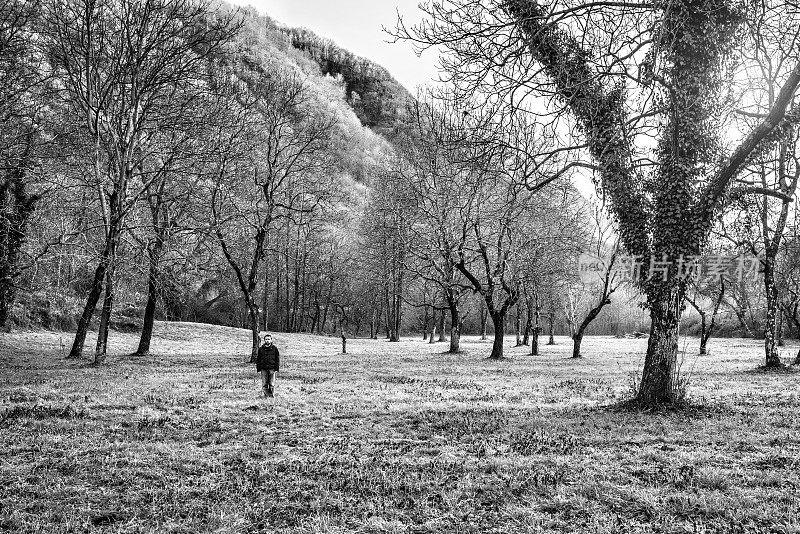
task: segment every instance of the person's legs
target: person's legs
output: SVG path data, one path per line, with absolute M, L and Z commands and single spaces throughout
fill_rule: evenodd
M 268 373 L 267 386 L 268 396 L 272 397 L 274 392 L 275 372 L 276 371 L 269 370 Z
M 265 396 L 268 396 L 269 394 L 270 375 L 271 371 L 263 370 L 260 372 L 262 381 L 262 388 Z

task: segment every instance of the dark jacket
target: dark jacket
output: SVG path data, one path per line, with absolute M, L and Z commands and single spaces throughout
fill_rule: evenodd
M 276 346 L 274 344 L 269 346 L 263 345 L 259 346 L 257 361 L 257 371 L 268 370 L 279 371 L 279 352 Z

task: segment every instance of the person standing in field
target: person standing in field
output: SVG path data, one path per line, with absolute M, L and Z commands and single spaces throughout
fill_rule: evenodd
M 259 349 L 256 363 L 257 371 L 261 374 L 263 391 L 266 397 L 274 397 L 274 387 L 275 375 L 279 370 L 279 349 L 273 344 L 271 334 L 262 331 L 261 336 L 262 343 Z

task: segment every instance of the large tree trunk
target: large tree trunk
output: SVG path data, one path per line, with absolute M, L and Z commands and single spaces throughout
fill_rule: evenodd
M 583 331 L 579 331 L 574 334 L 573 339 L 573 351 L 572 358 L 582 358 L 581 350 L 581 346 L 583 337 Z
M 502 359 L 504 356 L 504 325 L 505 319 L 504 315 L 498 312 L 490 313 L 494 328 L 494 339 L 491 353 L 489 357 L 491 359 Z
M 530 356 L 539 356 L 539 343 L 540 327 L 535 326 L 532 333 L 531 340 L 531 347 Z
M 652 303 L 651 308 L 651 329 L 641 382 L 636 400 L 640 404 L 650 406 L 674 403 L 677 399 L 678 388 L 676 382 L 676 370 L 678 343 L 679 325 L 682 309 L 682 293 L 677 289 L 672 289 L 670 298 Z

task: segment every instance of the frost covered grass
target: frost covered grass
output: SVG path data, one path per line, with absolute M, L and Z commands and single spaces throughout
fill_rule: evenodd
M 688 339 L 683 371 L 691 374 L 691 407 L 680 411 L 633 412 L 620 408 L 643 356 L 647 340 L 586 338 L 582 360 L 572 360 L 566 337 L 537 357 L 527 356 L 527 347 L 507 348 L 508 361 L 487 361 L 490 342 L 467 337 L 460 355 L 444 355 L 445 344 L 430 345 L 414 338 L 399 342 L 348 340 L 348 355 L 341 355 L 339 340 L 306 335 L 275 335 L 283 357 L 274 399 L 263 399 L 253 367 L 244 363 L 249 344 L 247 331 L 203 325 L 158 323 L 150 358 L 131 358 L 137 338 L 114 332 L 108 364 L 100 368 L 62 359 L 72 336 L 53 332 L 5 333 L 0 343 L 0 530 L 18 532 L 336 532 L 460 533 L 477 532 L 800 532 L 800 465 L 799 375 L 754 372 L 762 357 L 760 341 L 712 340 L 711 355 L 695 357 L 696 340 Z M 798 351 L 790 343 L 784 357 Z

